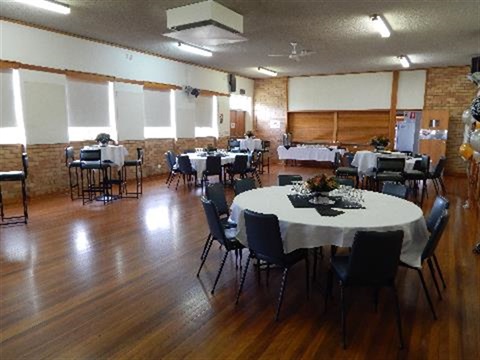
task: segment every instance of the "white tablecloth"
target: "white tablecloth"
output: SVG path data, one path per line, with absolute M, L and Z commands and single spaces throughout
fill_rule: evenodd
M 402 157 L 406 159 L 407 155 L 403 153 L 397 153 L 393 152 L 389 154 L 385 154 L 369 151 L 357 151 L 352 162 L 352 165 L 358 168 L 359 176 L 372 176 L 377 165 L 377 157 Z M 411 170 L 416 160 L 414 159 L 410 159 L 406 161 L 405 170 Z
M 199 154 L 195 153 L 189 153 L 187 154 L 192 164 L 192 165 L 197 171 L 198 176 L 202 176 L 203 171 L 206 169 L 206 156 L 200 156 Z M 236 155 L 245 155 L 247 154 L 232 153 L 228 153 L 227 156 L 221 157 L 221 164 L 223 165 L 234 162 Z
M 279 146 L 277 150 L 278 154 L 280 160 L 309 160 L 335 162 L 335 155 L 338 151 L 342 156 L 345 150 L 341 149 L 330 149 L 326 147 L 305 146 L 301 146 L 291 147 L 287 149 L 283 146 Z
M 262 142 L 261 140 L 256 138 L 252 139 L 253 138 L 249 138 L 245 139 L 239 139 L 240 145 L 240 150 L 247 150 L 251 151 L 256 150 L 261 150 L 262 148 Z
M 328 245 L 334 245 L 344 247 L 350 247 L 353 242 L 355 233 L 360 230 L 378 231 L 404 230 L 404 236 L 401 254 L 401 260 L 407 264 L 418 267 L 421 265 L 421 254 L 428 239 L 428 233 L 422 210 L 413 203 L 399 198 L 375 192 L 365 191 L 365 209 L 342 209 L 345 213 L 335 217 L 320 216 L 314 208 L 294 208 L 286 195 L 291 191 L 289 186 L 274 186 L 261 188 L 245 192 L 235 197 L 231 209 L 231 220 L 237 223 L 237 237 L 243 244 L 247 245 L 245 229 L 244 214 L 245 209 L 267 214 L 276 214 L 279 219 L 284 248 L 286 253 L 302 248 L 311 248 Z
M 114 166 L 123 167 L 125 158 L 128 154 L 127 149 L 122 145 L 114 146 L 116 145 L 109 145 L 107 146 L 95 146 L 83 147 L 86 149 L 101 149 L 101 161 L 103 162 L 108 161 L 112 162 Z

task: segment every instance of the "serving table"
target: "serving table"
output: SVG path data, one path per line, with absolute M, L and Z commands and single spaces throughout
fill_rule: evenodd
M 337 152 L 338 154 L 343 155 L 345 151 L 344 149 L 338 149 L 333 147 L 317 146 L 310 146 L 301 146 L 289 147 L 288 149 L 284 146 L 279 146 L 277 149 L 279 160 L 309 160 L 330 162 L 334 163 Z

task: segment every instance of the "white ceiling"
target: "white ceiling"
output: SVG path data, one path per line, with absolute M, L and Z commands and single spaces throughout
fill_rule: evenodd
M 259 66 L 270 68 L 285 76 L 390 70 L 401 68 L 395 57 L 407 53 L 414 64 L 413 68 L 470 64 L 472 56 L 480 54 L 480 0 L 451 1 L 447 0 L 418 0 L 414 1 L 388 0 L 216 0 L 244 17 L 244 35 L 249 41 L 236 44 L 210 47 L 214 52 L 214 57 L 206 58 L 185 53 L 175 47 L 175 40 L 161 35 L 170 31 L 166 28 L 166 9 L 193 3 L 195 0 L 58 0 L 71 6 L 71 14 L 67 16 L 59 15 L 16 3 L 11 0 L 0 0 L 0 15 L 7 18 L 14 19 L 120 45 L 251 77 L 265 77 L 254 70 Z M 299 42 L 299 48 L 314 50 L 316 54 L 303 58 L 298 62 L 284 58 L 269 58 L 268 53 L 288 53 L 291 48 L 289 42 Z M 390 38 L 383 39 L 374 30 L 368 17 L 375 13 L 383 15 L 393 31 Z

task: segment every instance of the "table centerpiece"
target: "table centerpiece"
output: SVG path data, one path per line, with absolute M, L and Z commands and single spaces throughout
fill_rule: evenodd
M 329 204 L 328 193 L 331 191 L 338 188 L 339 184 L 334 176 L 328 176 L 328 177 L 324 174 L 313 177 L 307 180 L 304 184 L 305 188 L 309 190 L 313 197 L 310 201 L 315 204 Z
M 382 135 L 378 136 L 374 136 L 371 140 L 370 145 L 374 146 L 377 151 L 382 150 L 383 150 L 387 147 L 389 143 L 389 139 L 386 137 Z

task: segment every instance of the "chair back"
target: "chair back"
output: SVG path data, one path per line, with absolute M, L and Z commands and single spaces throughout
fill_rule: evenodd
M 206 161 L 206 170 L 209 176 L 210 175 L 218 175 L 222 174 L 222 170 L 221 159 L 219 156 L 207 156 Z
M 342 178 L 337 177 L 335 178 L 338 184 L 341 185 L 352 187 L 355 187 L 355 184 L 353 179 L 351 178 Z
M 435 226 L 444 212 L 445 210 L 449 208 L 449 201 L 445 198 L 442 196 L 437 196 L 431 209 L 429 214 L 426 219 L 426 221 L 427 229 L 431 232 L 432 232 Z
M 235 195 L 238 195 L 244 192 L 255 189 L 256 185 L 254 179 L 250 178 L 245 178 L 243 179 L 238 179 L 234 181 L 234 191 Z
M 396 158 L 378 157 L 377 160 L 377 172 L 397 172 L 401 173 L 404 171 L 405 165 L 405 158 Z
M 262 150 L 254 150 L 251 155 L 250 168 L 253 169 L 257 169 L 260 165 L 263 154 Z
M 74 157 L 74 148 L 71 146 L 69 146 L 65 148 L 65 164 L 67 167 L 75 160 Z
M 267 140 L 262 140 L 262 149 L 264 152 L 268 152 L 270 148 L 271 144 L 271 142 Z
M 186 155 L 181 155 L 183 156 L 178 156 L 178 166 L 181 173 L 185 174 L 189 174 L 193 172 L 193 168 L 189 157 Z
M 356 233 L 348 263 L 346 281 L 349 285 L 372 286 L 387 286 L 393 284 L 397 271 L 404 234 L 401 229 L 396 231 L 381 232 L 367 231 L 360 231 Z
M 354 158 L 354 154 L 350 152 L 345 152 L 341 159 L 341 165 L 345 167 L 352 167 L 352 163 Z
M 176 156 L 174 152 L 172 151 L 167 151 L 166 155 L 167 157 L 167 162 L 169 166 L 171 171 L 173 171 L 174 168 L 176 163 Z
M 220 216 L 229 214 L 229 209 L 225 195 L 224 188 L 223 184 L 219 183 L 215 183 L 213 184 L 209 184 L 206 189 L 206 198 L 214 203 Z
M 302 181 L 303 179 L 301 175 L 295 175 L 283 174 L 279 174 L 278 177 L 278 184 L 279 186 L 283 186 L 292 185 L 294 181 Z
M 438 245 L 440 239 L 443 233 L 448 222 L 449 218 L 448 210 L 444 210 L 440 218 L 437 222 L 433 228 L 428 241 L 422 253 L 422 261 L 431 257 L 434 253 Z
M 143 165 L 144 159 L 144 149 L 142 148 L 138 148 L 136 149 L 137 151 L 137 159 L 141 165 L 142 163 Z
M 248 159 L 248 155 L 237 155 L 234 160 L 231 172 L 237 174 L 245 174 L 247 170 Z
M 382 193 L 400 198 L 405 199 L 406 199 L 407 195 L 407 188 L 406 186 L 402 184 L 397 184 L 388 182 L 384 182 L 382 190 Z
M 25 178 L 29 177 L 28 176 L 28 173 L 29 161 L 27 153 L 22 153 L 22 162 L 23 170 Z
M 211 201 L 202 196 L 201 200 L 202 204 L 207 220 L 210 232 L 213 238 L 225 246 L 227 250 L 230 250 L 230 243 L 226 238 L 224 230 L 221 224 L 217 209 L 216 210 L 215 204 Z
M 97 162 L 101 161 L 101 150 L 99 149 L 81 149 L 80 154 L 80 160 L 83 161 L 97 161 Z
M 440 178 L 442 174 L 446 164 L 446 157 L 442 156 L 439 160 L 437 164 L 433 173 L 433 178 Z
M 248 247 L 255 255 L 258 259 L 266 261 L 269 263 L 282 265 L 284 256 L 283 243 L 281 236 L 279 222 L 277 216 L 272 214 L 263 214 L 254 212 L 246 209 L 244 212 L 246 232 L 247 237 Z
M 168 152 L 164 153 L 164 154 L 166 161 L 167 164 L 170 171 L 170 172 L 174 170 L 173 169 L 174 164 L 172 164 L 169 154 L 169 152 Z
M 422 155 L 420 160 L 417 160 L 414 165 L 414 170 L 418 170 L 423 172 L 426 174 L 428 173 L 430 165 L 430 156 L 428 155 Z
M 234 151 L 238 152 L 240 149 L 240 141 L 232 138 L 233 139 L 229 139 L 228 144 L 228 150 L 230 151 Z

